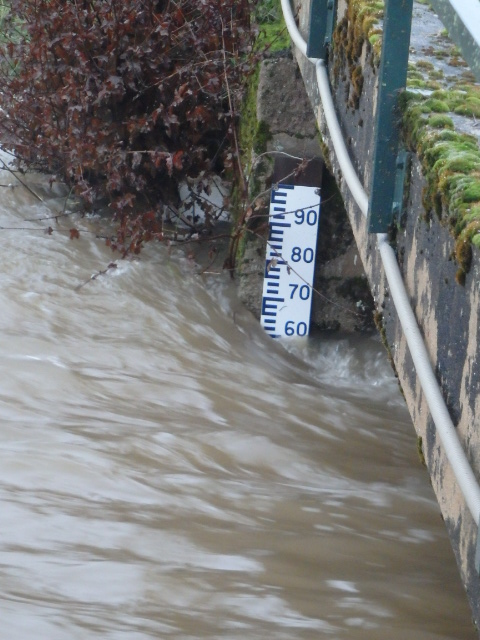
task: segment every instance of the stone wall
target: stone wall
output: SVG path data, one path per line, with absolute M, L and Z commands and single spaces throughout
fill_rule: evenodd
M 312 324 L 315 329 L 347 332 L 373 330 L 373 301 L 341 196 L 329 171 L 324 167 L 315 118 L 297 65 L 290 53 L 266 59 L 261 65 L 256 102 L 257 127 L 265 139 L 265 147 L 252 152 L 255 169 L 250 179 L 255 185 L 255 191 L 261 193 L 273 183 L 286 182 L 321 187 L 322 201 L 315 270 L 314 287 L 316 292 L 312 299 Z M 259 225 L 247 237 L 238 268 L 239 294 L 245 305 L 259 318 L 260 314 L 266 250 L 266 227 Z M 307 167 L 296 177 L 291 176 L 303 161 L 307 161 Z
M 409 297 L 427 346 L 433 366 L 461 441 L 476 475 L 480 479 L 480 431 L 478 427 L 480 404 L 480 360 L 477 356 L 479 347 L 480 269 L 479 251 L 474 247 L 471 267 L 462 286 L 456 282 L 458 267 L 455 261 L 455 240 L 448 226 L 439 218 L 424 209 L 426 181 L 419 158 L 413 153 L 408 174 L 405 214 L 395 227 L 392 242 L 395 246 Z M 452 545 L 472 609 L 474 620 L 478 629 L 480 618 L 480 581 L 474 565 L 477 528 L 459 489 L 430 415 L 413 367 L 412 360 L 391 298 L 374 236 L 368 234 L 365 219 L 351 196 L 340 171 L 319 99 L 313 65 L 297 52 L 297 59 L 323 140 L 323 147 L 342 195 L 359 252 L 376 305 L 376 319 L 405 397 Z M 357 62 L 361 65 L 363 86 L 354 103 L 349 99 L 357 89 L 353 84 L 351 68 L 341 47 L 333 50 L 329 62 L 332 90 L 343 132 L 359 176 L 368 193 L 371 175 L 374 112 L 378 76 L 372 48 L 366 39 Z M 300 13 L 300 27 L 305 38 L 309 12 L 309 0 L 303 0 Z M 422 26 L 421 11 L 429 11 L 416 5 L 413 32 Z M 339 2 L 339 21 L 346 10 L 346 2 Z M 438 31 L 444 27 L 438 22 Z

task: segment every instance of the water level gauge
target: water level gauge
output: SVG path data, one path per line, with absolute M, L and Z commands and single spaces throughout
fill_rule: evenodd
M 272 190 L 269 218 L 269 232 L 266 256 L 261 315 L 261 324 L 273 338 L 309 335 L 309 331 L 317 237 L 320 212 L 320 190 L 315 187 L 279 184 L 277 188 Z

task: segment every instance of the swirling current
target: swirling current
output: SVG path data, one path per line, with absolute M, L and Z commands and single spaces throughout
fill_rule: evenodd
M 60 216 L 64 201 L 38 176 L 32 182 L 44 201 L 39 202 L 5 171 L 0 176 L 1 190 L 0 350 L 2 371 L 0 393 L 0 637 L 9 640 L 129 640 L 164 639 L 255 640 L 409 640 L 472 639 L 475 635 L 466 601 L 429 478 L 418 457 L 414 430 L 384 353 L 376 338 L 317 338 L 284 344 L 271 340 L 236 298 L 235 286 L 225 274 L 200 275 L 198 265 L 181 250 L 152 245 L 136 260 L 120 260 L 97 236 L 101 220 Z M 72 225 L 80 230 L 80 238 L 69 239 Z

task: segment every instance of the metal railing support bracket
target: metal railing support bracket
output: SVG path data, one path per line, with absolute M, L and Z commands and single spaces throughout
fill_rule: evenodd
M 367 225 L 369 233 L 386 233 L 392 222 L 394 193 L 396 181 L 400 115 L 398 105 L 398 97 L 401 90 L 405 88 L 406 84 L 413 4 L 413 0 L 386 0 L 381 59 L 379 75 L 372 174 Z
M 328 47 L 331 42 L 335 20 L 336 6 L 336 0 L 311 0 L 309 33 L 307 47 L 307 57 L 325 59 L 327 55 L 327 51 Z

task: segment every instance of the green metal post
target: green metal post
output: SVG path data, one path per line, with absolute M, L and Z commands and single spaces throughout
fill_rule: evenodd
M 454 2 L 450 0 L 431 0 L 432 7 L 439 17 L 447 29 L 449 36 L 461 50 L 462 54 L 476 78 L 480 83 L 480 3 L 476 0 L 457 0 Z
M 386 0 L 382 47 L 376 115 L 372 179 L 369 203 L 368 222 L 368 232 L 379 233 L 387 232 L 394 215 L 394 199 L 399 141 L 399 131 L 400 115 L 398 105 L 398 97 L 401 90 L 405 88 L 406 82 L 412 15 L 413 0 Z
M 311 0 L 309 34 L 307 45 L 307 57 L 314 58 L 325 59 L 327 55 L 327 48 L 331 41 L 335 16 L 336 4 L 336 0 Z

